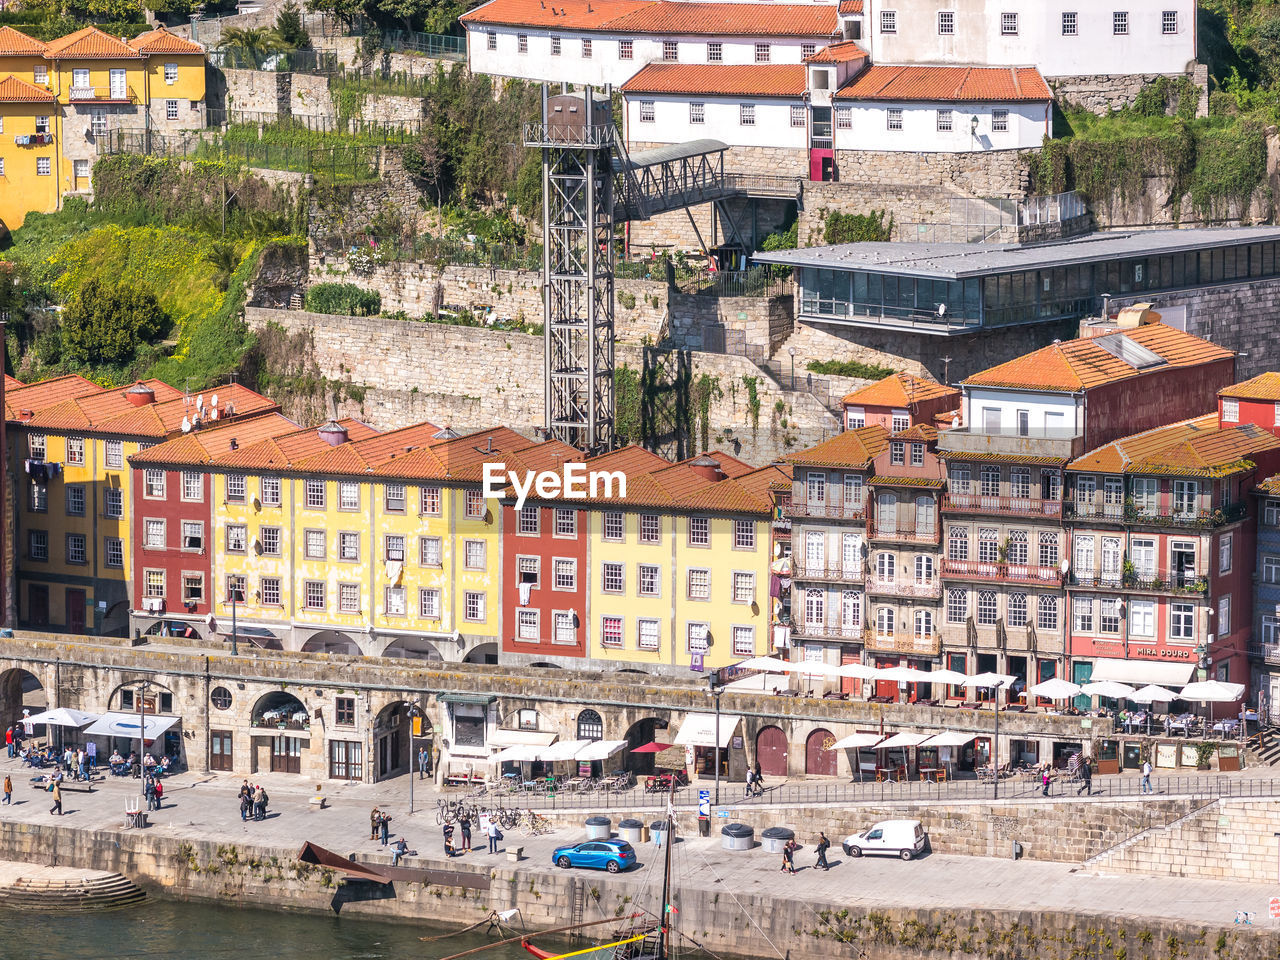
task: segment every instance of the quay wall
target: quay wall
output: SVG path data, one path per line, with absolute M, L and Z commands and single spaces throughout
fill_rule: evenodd
M 628 877 L 589 877 L 516 863 L 478 869 L 453 864 L 452 869 L 489 878 L 488 891 L 398 880 L 389 886 L 341 883 L 333 871 L 296 863 L 294 849 L 264 845 L 243 846 L 182 839 L 150 831 L 84 831 L 69 827 L 8 822 L 0 824 L 0 857 L 24 862 L 120 872 L 159 897 L 381 919 L 464 925 L 482 920 L 490 910 L 518 909 L 531 932 L 565 924 L 576 897 L 586 902 L 591 917 L 655 908 L 656 891 Z M 1215 929 L 1178 921 L 1042 911 L 898 908 L 867 909 L 855 903 L 790 899 L 768 891 L 740 895 L 676 885 L 672 899 L 684 929 L 717 954 L 773 957 L 784 944 L 789 960 L 906 960 L 967 956 L 979 960 L 1034 956 L 1039 960 L 1148 960 L 1231 960 L 1278 955 L 1280 932 L 1262 927 L 1234 927 L 1225 921 Z

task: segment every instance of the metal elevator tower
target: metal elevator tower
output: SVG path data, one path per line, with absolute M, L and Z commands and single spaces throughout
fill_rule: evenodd
M 545 430 L 550 435 L 588 454 L 605 452 L 614 446 L 614 376 L 615 210 L 613 160 L 616 139 L 610 109 L 610 88 L 598 100 L 589 86 L 581 93 L 551 95 L 545 83 L 542 90 L 542 122 L 526 125 L 525 146 L 541 148 L 543 165 L 543 261 Z

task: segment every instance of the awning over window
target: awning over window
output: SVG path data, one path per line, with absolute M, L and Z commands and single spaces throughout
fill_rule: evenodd
M 437 696 L 437 700 L 442 703 L 487 706 L 497 700 L 497 696 L 492 694 L 446 693 L 442 693 Z
M 487 739 L 487 746 L 498 748 L 521 745 L 547 746 L 554 742 L 557 736 L 556 732 L 499 729 L 494 731 L 492 736 Z
M 1170 662 L 1105 658 L 1094 660 L 1091 681 L 1109 680 L 1140 686 L 1149 684 L 1181 686 L 1189 682 L 1195 666 L 1194 662 Z
M 715 714 L 690 713 L 685 716 L 674 741 L 675 745 L 710 747 L 716 746 L 715 737 L 717 719 Z M 719 714 L 719 747 L 723 749 L 728 746 L 741 718 L 737 715 Z
M 108 712 L 83 731 L 84 735 L 97 736 L 111 736 L 127 738 L 138 738 L 140 731 L 141 716 L 136 713 L 126 713 Z M 180 717 L 151 714 L 146 714 L 144 738 L 148 740 L 154 740 L 179 721 Z

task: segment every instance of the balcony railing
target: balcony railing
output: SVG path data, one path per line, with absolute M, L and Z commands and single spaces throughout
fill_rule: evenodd
M 864 644 L 868 650 L 934 657 L 939 655 L 941 647 L 941 636 L 936 633 L 923 636 L 916 636 L 912 634 L 896 635 L 882 635 L 872 628 L 866 632 Z
M 1067 502 L 1067 515 L 1074 518 L 1083 519 L 1097 519 L 1113 521 L 1123 521 L 1126 517 L 1126 508 L 1124 504 L 1114 503 L 1082 502 L 1073 500 Z
M 970 560 L 953 560 L 944 558 L 942 562 L 942 577 L 1023 583 L 1031 583 L 1061 585 L 1063 576 L 1059 567 L 1024 564 L 1013 564 L 1005 562 L 989 562 Z
M 1094 502 L 1067 501 L 1067 516 L 1078 519 L 1102 519 L 1141 525 L 1168 526 L 1191 529 L 1207 529 L 1242 520 L 1247 514 L 1247 504 L 1235 503 L 1207 510 L 1195 509 L 1179 509 L 1171 505 L 1157 505 L 1135 504 L 1132 500 L 1122 504 L 1102 504 Z
M 72 86 L 69 90 L 69 101 L 74 102 L 100 102 L 131 103 L 136 102 L 136 97 L 131 88 L 115 89 L 110 87 Z
M 1250 641 L 1247 645 L 1247 652 L 1250 659 L 1260 660 L 1273 665 L 1280 665 L 1280 644 Z
M 821 639 L 835 639 L 853 641 L 863 641 L 864 629 L 863 624 L 832 624 L 798 621 L 792 625 L 792 635 L 797 637 Z
M 793 499 L 788 512 L 792 517 L 806 517 L 857 520 L 866 519 L 867 507 L 865 500 L 852 503 L 823 501 L 813 502 L 802 499 Z
M 861 583 L 865 578 L 865 567 L 861 565 L 851 565 L 820 563 L 808 563 L 804 559 L 793 556 L 793 577 L 797 579 L 816 580 L 827 580 L 854 583 Z
M 286 720 L 276 720 L 261 718 L 255 718 L 251 720 L 252 728 L 300 731 L 309 731 L 310 727 L 309 721 Z
M 867 579 L 867 591 L 886 595 L 908 597 L 931 598 L 937 598 L 941 596 L 942 586 L 940 581 L 936 579 L 928 581 L 917 581 L 913 579 L 882 579 L 874 574 Z
M 904 542 L 937 543 L 939 539 L 939 529 L 937 525 L 920 526 L 904 525 L 900 524 L 894 525 L 874 523 L 870 535 L 872 539 Z
M 1062 502 L 1058 500 L 1048 500 L 1037 498 L 1002 497 L 970 493 L 948 493 L 943 500 L 943 511 L 970 512 L 1024 516 L 1062 517 Z
M 1144 592 L 1157 592 L 1194 595 L 1203 595 L 1208 592 L 1209 584 L 1207 577 L 1191 572 L 1138 570 L 1117 574 L 1113 572 L 1098 573 L 1091 570 L 1072 569 L 1070 576 L 1070 584 L 1077 587 Z

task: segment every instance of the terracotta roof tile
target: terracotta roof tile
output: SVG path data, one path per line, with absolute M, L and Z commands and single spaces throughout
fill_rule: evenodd
M 818 50 L 813 54 L 804 58 L 804 63 L 839 63 L 850 62 L 867 58 L 869 54 L 856 41 L 848 40 L 827 45 Z
M 688 36 L 809 37 L 824 38 L 833 36 L 838 27 L 835 9 L 828 4 L 764 4 L 752 2 L 699 2 L 695 0 L 659 0 L 609 22 L 606 26 L 610 32 Z
M 174 34 L 161 25 L 153 30 L 145 32 L 128 42 L 129 46 L 143 55 L 172 54 L 204 54 L 204 48 L 199 44 Z
M 838 7 L 838 14 L 843 16 L 861 15 L 864 11 L 864 0 L 839 0 Z
M 3 375 L 4 388 L 7 390 L 23 386 L 22 382 L 7 374 Z
M 873 486 L 906 486 L 926 488 L 940 488 L 945 484 L 942 479 L 934 477 L 904 476 L 898 476 L 882 473 L 878 473 L 867 478 L 867 483 Z
M 472 432 L 451 440 L 435 441 L 382 464 L 375 470 L 378 475 L 420 480 L 435 480 L 462 483 L 479 483 L 483 478 L 483 465 L 531 445 L 529 438 L 505 427 Z
M 492 0 L 464 14 L 460 19 L 464 24 L 498 24 L 578 30 L 603 30 L 610 22 L 635 11 L 655 5 L 656 0 L 553 0 Z
M 909 407 L 912 403 L 926 401 L 949 396 L 959 403 L 961 391 L 935 381 L 917 377 L 904 373 L 895 373 L 881 380 L 859 389 L 845 396 L 841 403 L 864 406 Z
M 1280 475 L 1274 475 L 1257 484 L 1256 491 L 1269 495 L 1280 495 Z
M 28 422 L 30 427 L 60 432 L 80 431 L 160 438 L 179 430 L 184 419 L 194 422 L 197 418 L 196 406 L 181 391 L 157 379 L 139 382 L 153 391 L 154 401 L 137 407 L 127 399 L 128 388 L 99 389 L 87 395 L 82 394 L 37 412 Z M 279 409 L 275 402 L 239 384 L 231 384 L 218 389 L 221 419 L 231 415 L 243 417 Z
M 1042 102 L 1052 99 L 1052 93 L 1036 68 L 1028 67 L 903 66 L 876 65 L 867 69 L 834 94 L 839 99 L 944 102 Z
M 147 464 L 207 465 L 224 453 L 234 452 L 230 444 L 234 441 L 237 449 L 255 444 L 263 440 L 292 433 L 300 429 L 297 424 L 276 411 L 261 416 L 219 424 L 174 438 L 133 454 L 128 459 L 132 466 Z
M 1262 374 L 1249 380 L 1220 389 L 1217 395 L 1228 398 L 1274 402 L 1280 402 L 1280 372 L 1271 371 Z
M 905 430 L 893 434 L 893 439 L 912 441 L 922 441 L 929 443 L 936 441 L 939 432 L 937 428 L 928 424 L 920 423 L 912 426 Z
M 0 28 L 0 56 L 43 56 L 46 50 L 46 44 L 6 25 Z
M 224 469 L 263 470 L 285 470 L 294 462 L 330 448 L 328 442 L 318 434 L 318 427 L 308 427 L 249 444 L 242 443 L 237 451 L 226 453 L 210 462 L 215 466 Z M 349 440 L 361 440 L 378 434 L 377 430 L 357 420 L 346 418 L 337 422 L 347 430 Z
M 1164 426 L 1123 438 L 1089 452 L 1069 464 L 1069 471 L 1210 477 L 1226 476 L 1254 467 L 1250 457 L 1258 452 L 1280 450 L 1280 439 L 1252 423 L 1224 428 L 1219 425 L 1216 413 L 1204 416 Z
M 1118 334 L 1150 350 L 1166 362 L 1159 367 L 1141 370 L 1109 353 L 1095 342 L 1098 338 L 1082 338 L 1048 346 L 978 373 L 962 382 L 967 386 L 993 386 L 1062 392 L 1076 392 L 1135 377 L 1154 369 L 1167 369 L 1171 366 L 1189 366 L 1229 359 L 1235 355 L 1229 350 L 1162 324 L 1151 324 Z
M 95 386 L 94 391 L 84 392 L 77 390 L 70 393 L 58 403 L 37 411 L 35 416 L 28 421 L 31 426 L 51 430 L 82 430 L 103 419 L 115 416 L 127 410 L 137 409 L 126 399 L 126 388 L 103 389 Z M 181 392 L 158 380 L 137 381 L 155 391 L 157 400 L 165 400 L 183 396 Z M 22 403 L 15 397 L 9 401 L 16 405 Z
M 5 407 L 8 421 L 28 422 L 32 414 L 70 399 L 100 392 L 101 387 L 77 375 L 66 375 L 31 384 L 19 385 L 10 389 L 6 382 Z
M 141 55 L 124 41 L 112 36 L 93 26 L 89 26 L 49 42 L 46 46 L 46 55 L 51 59 L 138 59 Z
M 828 440 L 791 456 L 785 459 L 796 467 L 805 466 L 863 468 L 870 464 L 873 458 L 887 447 L 889 434 L 883 427 L 875 425 L 842 432 Z
M 9 75 L 0 80 L 0 102 L 51 102 L 56 99 L 55 95 L 50 91 L 27 82 L 13 75 Z
M 622 84 L 622 90 L 627 93 L 649 93 L 776 97 L 801 97 L 807 90 L 806 69 L 803 64 L 747 64 L 741 65 L 715 64 L 650 63 Z
M 404 458 L 419 449 L 430 445 L 441 430 L 438 426 L 426 421 L 403 428 L 380 433 L 359 439 L 348 438 L 347 442 L 323 449 L 306 458 L 295 460 L 292 466 L 301 472 L 348 475 L 376 473 L 383 466 Z

